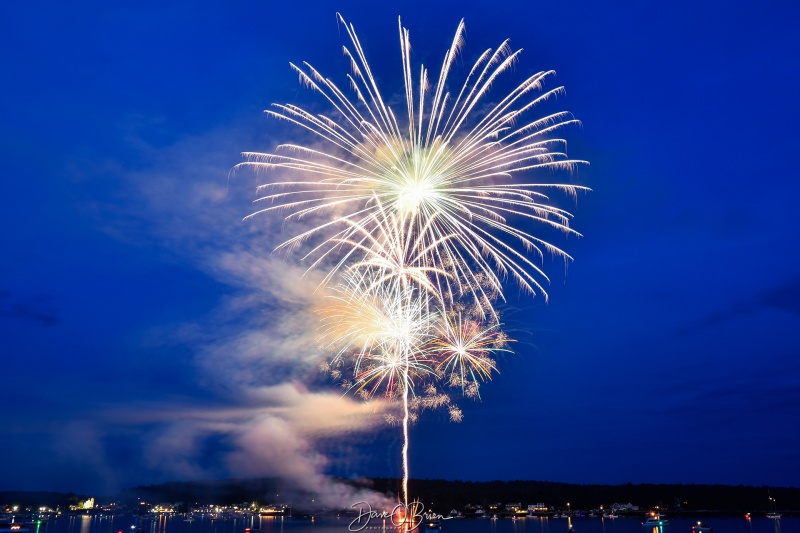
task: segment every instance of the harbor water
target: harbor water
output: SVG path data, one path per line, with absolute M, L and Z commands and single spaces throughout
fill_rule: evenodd
M 207 517 L 163 516 L 150 519 L 137 518 L 129 515 L 78 515 L 57 517 L 37 526 L 28 526 L 29 533 L 347 533 L 358 530 L 368 533 L 397 533 L 401 531 L 389 522 L 376 518 L 366 523 L 353 525 L 354 517 L 349 515 L 316 517 L 283 517 L 211 518 Z M 698 521 L 697 517 L 670 517 L 669 525 L 660 528 L 642 526 L 643 520 L 631 517 L 611 519 L 605 518 L 545 518 L 527 517 L 523 518 L 478 519 L 466 518 L 447 519 L 440 522 L 439 529 L 430 529 L 424 521 L 416 528 L 415 533 L 571 533 L 667 533 L 692 533 L 692 528 Z M 713 516 L 703 517 L 704 524 L 713 528 L 713 533 L 800 533 L 800 517 L 784 517 L 778 520 L 769 519 L 763 516 Z

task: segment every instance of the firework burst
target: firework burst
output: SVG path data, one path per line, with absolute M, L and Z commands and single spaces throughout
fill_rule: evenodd
M 460 387 L 465 396 L 478 397 L 479 383 L 491 379 L 492 373 L 497 371 L 493 355 L 500 351 L 511 351 L 504 347 L 504 339 L 500 334 L 498 322 L 487 325 L 477 319 L 458 313 L 454 317 L 444 316 L 438 328 L 436 337 L 430 350 L 437 362 L 437 371 L 442 373 L 451 386 Z
M 546 193 L 556 190 L 574 196 L 581 185 L 519 181 L 534 171 L 573 170 L 585 161 L 568 158 L 565 140 L 553 136 L 559 129 L 578 122 L 566 111 L 535 117 L 532 111 L 564 90 L 544 87 L 554 72 L 544 70 L 524 79 L 509 92 L 490 101 L 490 88 L 517 63 L 521 50 L 513 51 L 506 42 L 481 54 L 460 83 L 451 83 L 451 69 L 463 45 L 464 25 L 462 20 L 444 57 L 436 84 L 431 84 L 427 69 L 421 66 L 417 80 L 412 75 L 409 32 L 399 24 L 405 106 L 400 116 L 385 102 L 353 26 L 338 16 L 351 42 L 342 48 L 352 70 L 348 77 L 352 98 L 308 63 L 292 66 L 303 83 L 331 105 L 330 115 L 314 114 L 292 104 L 277 104 L 265 113 L 309 131 L 315 140 L 314 145 L 281 144 L 274 153 L 243 153 L 246 161 L 234 167 L 284 171 L 281 180 L 260 185 L 256 202 L 261 207 L 246 218 L 269 212 L 282 212 L 287 222 L 310 219 L 311 225 L 280 244 L 279 250 L 303 249 L 302 258 L 312 268 L 327 269 L 323 284 L 331 288 L 330 304 L 321 314 L 322 345 L 335 355 L 322 367 L 347 390 L 368 399 L 376 395 L 403 402 L 403 499 L 408 509 L 408 427 L 423 409 L 447 408 L 451 421 L 460 422 L 464 416 L 446 389 L 459 391 L 463 397 L 480 398 L 480 384 L 496 373 L 495 355 L 509 349 L 493 302 L 503 298 L 503 283 L 508 276 L 526 291 L 547 296 L 541 282 L 548 279 L 538 264 L 547 253 L 570 260 L 569 254 L 525 228 L 537 225 L 579 235 L 570 225 L 572 214 L 554 205 Z
M 353 369 L 353 379 L 348 388 L 371 397 L 380 391 L 390 399 L 413 389 L 415 381 L 436 373 L 428 354 L 427 346 L 433 341 L 439 313 L 427 293 L 412 285 L 406 285 L 395 280 L 380 283 L 381 273 L 355 270 L 344 275 L 341 283 L 334 287 L 331 305 L 322 310 L 323 340 L 326 349 L 335 353 L 330 366 L 335 369 L 344 366 Z
M 332 106 L 332 115 L 316 115 L 290 104 L 276 104 L 267 114 L 310 131 L 326 148 L 321 149 L 295 144 L 280 144 L 276 153 L 243 153 L 247 161 L 237 167 L 296 170 L 303 178 L 260 185 L 257 203 L 269 204 L 249 216 L 272 211 L 284 211 L 287 221 L 327 214 L 335 217 L 289 238 L 278 248 L 293 249 L 312 237 L 320 240 L 303 259 L 310 260 L 312 269 L 331 253 L 350 253 L 345 243 L 358 247 L 370 233 L 383 231 L 381 225 L 398 219 L 412 235 L 420 263 L 437 266 L 452 264 L 458 271 L 457 280 L 470 279 L 480 272 L 502 297 L 502 277 L 509 275 L 526 290 L 548 296 L 540 281 L 548 278 L 537 263 L 548 253 L 570 260 L 566 251 L 511 223 L 522 219 L 577 235 L 570 225 L 571 214 L 551 203 L 545 191 L 557 189 L 572 195 L 584 187 L 566 184 L 518 182 L 515 177 L 536 170 L 572 170 L 584 161 L 567 158 L 565 140 L 551 137 L 554 132 L 577 121 L 566 111 L 530 118 L 533 109 L 562 92 L 562 87 L 544 89 L 553 71 L 543 71 L 530 76 L 496 103 L 487 104 L 491 86 L 513 67 L 522 50 L 512 51 L 507 42 L 480 55 L 455 94 L 449 91 L 451 69 L 463 43 L 464 23 L 460 23 L 445 57 L 435 86 L 431 89 L 427 68 L 421 67 L 417 82 L 412 78 L 409 31 L 399 26 L 406 105 L 403 125 L 381 95 L 355 30 L 339 16 L 352 44 L 342 48 L 353 73 L 347 76 L 355 99 L 351 100 L 334 82 L 307 63 L 291 65 L 305 85 L 322 96 Z M 437 281 L 457 296 L 471 289 L 445 279 Z

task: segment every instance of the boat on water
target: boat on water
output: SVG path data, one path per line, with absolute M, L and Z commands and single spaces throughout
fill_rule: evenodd
M 647 517 L 645 521 L 642 525 L 644 527 L 659 527 L 668 526 L 669 522 L 664 515 L 651 515 Z
M 426 522 L 425 529 L 429 531 L 434 531 L 441 530 L 442 526 L 442 525 L 441 521 L 437 520 L 431 520 Z
M 19 523 L 9 522 L 11 523 L 0 523 L 0 533 L 24 533 L 29 531 L 25 524 Z
M 610 513 L 605 513 L 601 516 L 604 518 L 609 518 L 614 519 L 619 517 L 619 515 L 615 514 L 612 512 Z
M 769 506 L 769 510 L 765 517 L 776 520 L 781 518 L 781 514 L 777 512 L 776 506 L 776 502 L 775 498 L 771 497 L 771 495 L 768 490 Z
M 700 521 L 698 521 L 694 526 L 693 524 L 692 531 L 694 533 L 713 533 L 713 528 L 705 524 Z

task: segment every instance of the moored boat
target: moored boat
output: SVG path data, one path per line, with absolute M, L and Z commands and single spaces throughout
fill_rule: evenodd
M 644 527 L 661 527 L 669 525 L 669 522 L 664 515 L 652 514 L 647 517 L 645 521 L 642 525 Z
M 0 523 L 0 533 L 24 533 L 30 531 L 24 524 L 11 522 L 9 523 Z
M 781 514 L 777 512 L 776 504 L 776 500 L 771 495 L 768 490 L 769 507 L 769 511 L 766 515 L 767 518 L 777 520 L 781 518 Z

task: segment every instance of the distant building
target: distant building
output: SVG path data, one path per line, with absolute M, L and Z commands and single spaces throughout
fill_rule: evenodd
M 95 498 L 91 497 L 84 501 L 80 501 L 77 505 L 70 505 L 69 508 L 72 511 L 86 510 L 90 510 L 94 508 L 95 504 Z
M 622 512 L 631 511 L 639 511 L 639 507 L 634 505 L 630 502 L 626 504 L 616 503 L 612 504 L 611 509 L 616 512 L 618 511 Z

